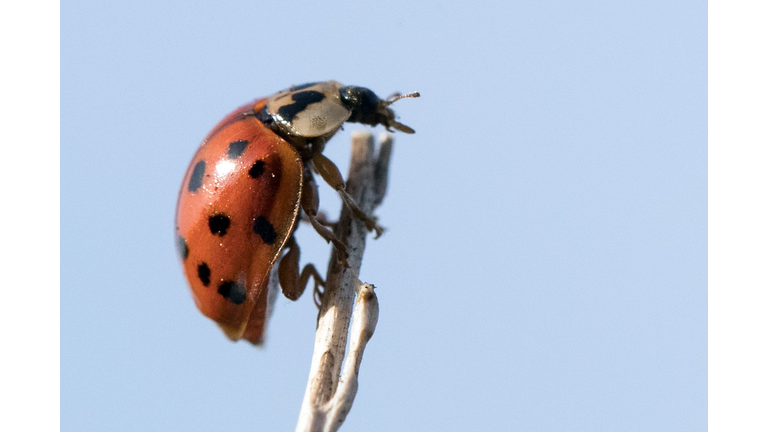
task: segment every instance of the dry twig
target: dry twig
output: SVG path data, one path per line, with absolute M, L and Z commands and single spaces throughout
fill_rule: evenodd
M 348 269 L 339 264 L 334 250 L 329 265 L 326 284 L 319 312 L 314 350 L 308 382 L 296 430 L 298 432 L 332 432 L 339 429 L 351 407 L 358 387 L 358 374 L 364 348 L 374 332 L 378 317 L 378 301 L 372 285 L 360 282 L 358 278 L 367 232 L 365 223 L 353 217 L 348 207 L 344 206 L 334 233 L 346 245 L 349 252 Z M 386 189 L 388 168 L 392 145 L 391 137 L 384 135 L 381 140 L 378 156 L 375 152 L 373 137 L 367 133 L 354 133 L 352 139 L 352 159 L 346 189 L 368 215 L 382 202 Z M 345 358 L 345 348 L 351 318 L 350 349 Z

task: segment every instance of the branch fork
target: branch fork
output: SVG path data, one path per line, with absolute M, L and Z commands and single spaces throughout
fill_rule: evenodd
M 319 309 L 315 344 L 307 386 L 296 429 L 297 432 L 333 432 L 339 429 L 351 407 L 358 388 L 358 374 L 365 346 L 374 333 L 378 318 L 379 306 L 373 285 L 360 282 L 358 278 L 367 233 L 365 223 L 354 216 L 348 206 L 342 206 L 342 212 L 333 232 L 339 240 L 346 245 L 349 255 L 346 268 L 337 260 L 337 252 L 333 250 L 328 270 L 325 289 Z M 392 148 L 392 138 L 386 134 L 381 137 L 377 154 L 371 134 L 358 132 L 352 135 L 352 157 L 346 190 L 357 203 L 362 211 L 369 215 L 381 203 L 386 192 L 389 162 Z M 348 335 L 349 339 L 349 352 L 345 353 Z

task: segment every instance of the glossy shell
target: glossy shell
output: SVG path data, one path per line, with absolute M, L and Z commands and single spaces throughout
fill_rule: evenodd
M 178 200 L 176 219 L 176 235 L 179 252 L 197 307 L 203 314 L 216 321 L 231 340 L 246 339 L 255 344 L 261 343 L 267 318 L 269 274 L 293 228 L 298 214 L 301 193 L 303 163 L 296 150 L 269 129 L 251 113 L 262 109 L 266 101 L 262 99 L 237 109 L 214 128 L 196 153 L 184 177 Z

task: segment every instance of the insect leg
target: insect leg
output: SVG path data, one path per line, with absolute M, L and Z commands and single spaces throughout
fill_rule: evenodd
M 301 204 L 302 209 L 315 230 L 328 242 L 332 243 L 338 253 L 339 259 L 342 263 L 346 263 L 348 255 L 346 247 L 327 226 L 323 225 L 317 218 L 318 214 L 319 201 L 317 185 L 309 168 L 305 168 L 304 173 L 304 183 L 302 191 Z
M 299 274 L 299 263 L 300 253 L 298 245 L 292 235 L 286 243 L 287 252 L 280 262 L 278 269 L 278 278 L 284 295 L 291 300 L 297 300 L 303 293 L 309 281 L 309 277 L 312 276 L 314 280 L 314 285 L 313 298 L 317 304 L 317 298 L 322 296 L 322 292 L 319 287 L 325 287 L 325 282 L 322 278 L 317 270 L 312 264 L 307 264 Z
M 313 163 L 318 172 L 325 181 L 333 188 L 338 191 L 344 203 L 352 212 L 355 217 L 363 221 L 369 231 L 376 231 L 376 239 L 383 233 L 384 229 L 377 224 L 376 218 L 368 215 L 363 211 L 359 207 L 352 197 L 346 192 L 343 178 L 334 163 L 319 152 L 315 152 L 312 157 Z

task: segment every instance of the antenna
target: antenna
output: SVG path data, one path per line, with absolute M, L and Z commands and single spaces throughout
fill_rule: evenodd
M 420 97 L 420 93 L 418 92 L 412 92 L 407 94 L 401 95 L 397 93 L 396 93 L 392 95 L 385 101 L 384 102 L 384 106 L 388 106 L 401 99 L 408 98 L 415 98 Z

